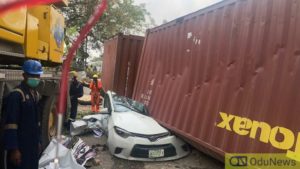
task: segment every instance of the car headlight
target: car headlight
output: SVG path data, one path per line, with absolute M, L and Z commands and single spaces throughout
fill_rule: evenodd
M 133 135 L 129 132 L 123 129 L 116 126 L 115 125 L 114 129 L 116 133 L 120 136 L 124 138 L 129 138 L 127 137 L 131 136 Z

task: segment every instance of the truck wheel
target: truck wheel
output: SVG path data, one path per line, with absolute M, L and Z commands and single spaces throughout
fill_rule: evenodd
M 46 99 L 45 104 L 43 109 L 42 118 L 42 140 L 42 147 L 43 149 L 46 148 L 51 140 L 51 138 L 55 136 L 56 134 L 56 96 L 51 96 Z

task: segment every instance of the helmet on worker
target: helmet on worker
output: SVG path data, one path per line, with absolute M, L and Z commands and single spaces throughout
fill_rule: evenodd
M 26 61 L 25 61 L 22 67 L 23 72 L 24 71 L 23 75 L 25 83 L 31 88 L 35 88 L 39 85 L 40 81 L 40 77 L 43 73 L 43 69 L 41 63 L 37 61 L 33 60 L 28 60 Z
M 78 77 L 78 73 L 76 71 L 72 71 L 70 72 L 73 78 L 75 77 L 76 79 Z
M 93 77 L 93 79 L 98 79 L 98 75 L 96 74 L 94 74 Z
M 22 67 L 22 69 L 24 72 L 24 73 L 32 75 L 39 75 L 43 74 L 43 71 L 41 63 L 35 60 L 29 60 L 25 61 Z

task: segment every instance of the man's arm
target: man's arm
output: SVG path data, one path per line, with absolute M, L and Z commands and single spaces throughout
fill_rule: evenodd
M 81 84 L 79 84 L 78 91 L 77 98 L 79 98 L 83 96 L 83 85 Z
M 19 117 L 21 109 L 21 105 L 22 97 L 20 93 L 16 92 L 12 92 L 9 96 L 7 101 L 6 110 L 5 108 L 6 117 L 5 121 L 4 140 L 4 148 L 7 150 L 18 149 L 18 125 Z
M 22 97 L 20 93 L 15 91 L 10 94 L 7 101 L 8 101 L 5 110 L 6 116 L 5 114 L 5 118 L 4 139 L 4 148 L 10 152 L 10 156 L 9 159 L 15 166 L 19 166 L 21 163 L 21 154 L 19 150 L 18 139 L 18 124 L 21 108 Z
M 86 81 L 82 81 L 82 83 L 81 83 L 84 87 L 88 87 L 89 89 L 90 85 L 91 84 L 84 82 Z

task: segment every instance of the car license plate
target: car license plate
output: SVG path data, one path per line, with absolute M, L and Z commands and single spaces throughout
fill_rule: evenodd
M 155 150 L 149 150 L 149 158 L 153 158 L 164 157 L 164 149 L 159 149 Z

